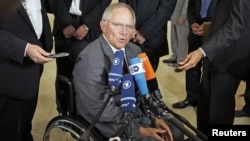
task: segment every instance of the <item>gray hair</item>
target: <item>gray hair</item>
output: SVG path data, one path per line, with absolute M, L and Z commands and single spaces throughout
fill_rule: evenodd
M 118 2 L 116 3 L 110 4 L 105 10 L 102 17 L 102 20 L 105 21 L 110 19 L 112 15 L 113 10 L 119 8 L 124 8 L 128 9 L 131 13 L 133 17 L 134 22 L 134 26 L 136 22 L 136 17 L 134 11 L 129 5 L 122 2 Z

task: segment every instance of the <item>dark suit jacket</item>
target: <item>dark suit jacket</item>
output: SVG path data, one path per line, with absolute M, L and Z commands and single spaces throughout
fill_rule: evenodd
M 188 51 L 190 52 L 195 50 L 203 44 L 203 36 L 200 36 L 193 34 L 191 27 L 192 24 L 195 23 L 201 24 L 206 21 L 211 21 L 211 18 L 214 12 L 214 5 L 211 3 L 209 7 L 207 17 L 203 19 L 201 18 L 200 13 L 202 2 L 202 0 L 189 0 L 188 7 L 187 16 L 188 22 L 190 26 L 190 32 L 188 37 L 189 45 Z
M 249 61 L 250 49 L 250 39 L 249 41 L 250 33 L 250 23 L 249 19 L 250 17 L 248 13 L 250 12 L 250 0 L 218 0 L 216 9 L 216 13 L 211 27 L 211 37 L 206 44 L 202 46 L 208 58 L 211 62 L 212 67 L 216 70 L 225 72 L 229 72 L 242 78 L 243 79 L 249 78 L 249 71 L 250 65 Z
M 28 57 L 24 57 L 25 48 L 28 42 L 34 44 L 41 46 L 46 51 L 50 52 L 53 44 L 51 30 L 48 19 L 47 15 L 42 2 L 43 31 L 43 33 L 39 41 L 38 40 L 32 25 L 26 12 L 24 8 L 21 6 L 14 12 L 4 19 L 0 21 L 0 95 L 9 96 L 15 98 L 25 99 L 34 97 L 38 92 L 39 82 L 42 71 L 42 65 L 36 64 Z
M 190 28 L 190 31 L 188 37 L 188 44 L 189 44 L 188 48 L 188 52 L 194 51 L 195 50 L 203 43 L 203 39 L 202 36 L 200 36 L 193 34 L 191 27 L 191 25 L 195 23 L 202 24 L 202 19 L 200 15 L 201 4 L 201 0 L 189 0 L 187 12 L 187 17 Z
M 170 19 L 174 10 L 176 2 L 176 0 L 119 0 L 119 2 L 124 2 L 128 4 L 134 9 L 136 16 L 136 29 L 139 30 L 146 39 L 145 46 L 147 48 L 154 52 L 156 52 L 158 56 L 168 55 L 168 48 L 166 33 L 167 35 L 167 23 Z
M 81 6 L 82 16 L 82 23 L 86 24 L 89 28 L 90 29 L 88 33 L 93 39 L 91 40 L 98 38 L 101 32 L 99 23 L 102 16 L 102 14 L 105 9 L 111 2 L 111 0 L 82 0 Z M 61 0 L 60 2 L 57 0 L 50 0 L 51 9 L 55 16 L 54 24 L 53 33 L 55 36 L 58 32 L 62 32 L 62 30 L 66 27 L 71 24 L 73 25 L 73 18 L 70 14 L 69 11 L 71 4 L 72 0 Z
M 73 82 L 76 94 L 76 101 L 77 113 L 83 117 L 90 122 L 91 122 L 103 105 L 105 101 L 109 94 L 108 75 L 112 62 L 114 54 L 111 48 L 107 42 L 102 34 L 98 39 L 88 45 L 79 55 L 76 62 L 73 72 Z M 118 125 L 115 124 L 117 115 L 121 114 L 120 107 L 116 106 L 113 97 L 112 97 L 102 114 L 96 125 L 101 132 L 106 136 L 110 136 L 114 134 Z M 140 52 L 141 54 L 141 49 L 137 46 L 131 43 L 129 43 L 125 48 L 126 55 L 126 59 L 129 60 L 130 58 L 137 57 Z M 128 65 L 130 65 L 129 62 L 128 60 Z

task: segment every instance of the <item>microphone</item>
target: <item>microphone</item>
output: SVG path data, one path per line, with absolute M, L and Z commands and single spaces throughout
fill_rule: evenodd
M 117 93 L 118 89 L 119 85 L 120 87 L 122 77 L 123 77 L 122 73 L 123 71 L 123 67 L 124 55 L 123 51 L 116 51 L 114 55 L 113 62 L 112 60 L 112 65 L 110 71 L 108 75 L 109 77 L 108 76 L 108 81 L 110 88 L 111 92 L 116 93 Z
M 121 118 L 121 123 L 123 123 L 123 124 L 120 128 L 115 134 L 113 138 L 112 136 L 109 140 L 110 141 L 120 141 L 122 136 L 126 133 L 129 127 L 133 116 L 132 113 L 135 113 L 136 102 L 135 93 L 135 89 L 133 77 L 131 74 L 125 74 L 123 77 L 122 87 L 121 94 L 121 100 L 120 98 L 121 106 L 121 110 L 123 114 Z
M 151 95 L 150 96 L 149 90 L 147 85 L 145 72 L 143 64 L 140 58 L 138 57 L 133 57 L 135 58 L 131 58 L 130 61 L 131 66 L 128 68 L 130 68 L 130 72 L 134 77 L 139 90 L 141 95 L 143 96 L 144 100 L 144 101 L 141 101 L 145 104 L 142 105 L 147 107 L 143 107 L 144 111 L 148 111 L 149 110 L 153 113 L 158 116 L 162 111 L 163 109 L 159 107 L 158 107 L 157 103 Z M 143 102 L 147 102 L 145 103 Z M 150 113 L 149 115 L 151 115 Z
M 133 57 L 135 58 L 131 58 L 130 61 L 131 66 L 129 66 L 130 73 L 134 76 L 135 80 L 141 95 L 144 96 L 149 96 L 149 92 L 146 81 L 145 75 L 145 71 L 142 61 L 141 63 L 141 59 L 138 57 Z
M 130 112 L 135 113 L 135 105 L 136 101 L 135 94 L 135 88 L 133 78 L 134 77 L 130 74 L 125 74 L 123 77 L 122 89 L 121 94 L 121 109 L 123 113 L 126 112 Z
M 143 63 L 145 70 L 145 75 L 147 82 L 148 87 L 150 92 L 152 92 L 156 93 L 156 96 L 160 99 L 162 98 L 158 85 L 158 81 L 156 77 L 156 75 L 152 66 L 147 55 L 145 54 L 147 53 L 142 52 L 144 53 L 141 53 L 138 55 L 139 57 Z

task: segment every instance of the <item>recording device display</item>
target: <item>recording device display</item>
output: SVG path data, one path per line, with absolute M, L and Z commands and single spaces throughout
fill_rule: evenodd
M 60 52 L 62 53 L 52 54 L 47 57 L 50 58 L 58 58 L 65 57 L 69 56 L 69 53 L 65 52 Z
M 124 55 L 123 51 L 116 51 L 114 55 L 113 62 L 112 60 L 112 65 L 110 71 L 108 75 L 109 76 L 108 81 L 109 84 L 112 92 L 117 92 L 117 87 L 119 87 L 120 86 L 123 75 L 122 76 L 123 68 Z
M 135 92 L 135 88 L 133 78 L 134 77 L 130 74 L 125 74 L 123 77 L 122 89 L 121 94 L 121 108 L 122 112 L 133 112 L 134 114 L 135 110 L 135 106 L 136 108 L 135 102 L 136 104 Z

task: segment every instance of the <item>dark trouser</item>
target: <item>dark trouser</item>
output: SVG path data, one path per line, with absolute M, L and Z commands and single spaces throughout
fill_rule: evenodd
M 0 140 L 7 141 L 33 141 L 33 138 L 31 133 L 32 125 L 32 121 L 36 107 L 37 103 L 37 96 L 33 98 L 28 100 L 18 100 L 10 98 L 4 97 L 0 97 Z
M 186 80 L 185 78 L 186 82 L 186 90 L 187 94 L 186 99 L 192 103 L 197 103 L 197 98 L 199 91 L 201 75 L 201 70 L 202 64 L 203 63 L 199 62 L 196 67 L 190 69 L 186 71 L 186 76 L 185 74 Z
M 197 66 L 186 71 L 185 79 L 186 81 L 186 92 L 187 94 L 186 99 L 190 101 L 192 103 L 197 103 L 197 98 L 199 91 L 200 81 L 201 77 L 202 61 L 198 63 Z M 189 44 L 188 49 L 188 53 L 189 53 L 197 49 L 202 45 L 203 41 L 203 40 L 202 36 L 199 36 L 195 35 L 191 32 L 190 31 L 188 43 Z
M 209 126 L 214 125 L 233 125 L 234 119 L 235 99 L 235 95 L 239 85 L 240 81 L 239 79 L 229 74 L 211 70 L 209 67 L 209 62 L 205 58 L 203 66 L 203 73 L 201 87 L 201 92 L 198 96 L 197 115 L 197 128 L 206 134 L 210 133 L 209 128 Z

